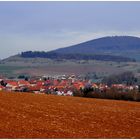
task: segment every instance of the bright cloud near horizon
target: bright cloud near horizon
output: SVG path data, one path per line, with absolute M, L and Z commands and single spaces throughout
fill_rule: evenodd
M 0 1 L 0 58 L 5 58 L 9 56 L 14 55 L 23 51 L 33 50 L 44 51 L 48 51 L 59 48 L 68 46 L 86 41 L 100 37 L 106 36 L 121 35 L 127 35 L 140 37 L 140 27 L 139 29 L 140 21 L 140 1 L 134 2 L 103 2 L 92 1 L 88 2 L 84 1 L 80 2 L 73 1 L 69 2 L 63 1 L 58 2 L 52 1 L 43 1 L 33 2 L 25 1 L 27 2 L 17 1 L 12 2 L 8 1 Z

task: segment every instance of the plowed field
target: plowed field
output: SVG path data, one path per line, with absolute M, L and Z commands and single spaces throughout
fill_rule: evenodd
M 38 95 L 27 93 L 4 93 L 0 92 L 0 138 L 140 138 L 140 102 L 118 101 L 112 100 L 94 99 L 88 98 L 70 97 L 47 95 Z

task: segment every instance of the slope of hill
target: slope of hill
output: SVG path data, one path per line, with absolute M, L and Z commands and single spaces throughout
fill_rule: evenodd
M 110 37 L 104 37 L 97 39 L 92 40 L 75 45 L 64 48 L 57 49 L 50 52 L 57 53 L 67 54 L 70 53 L 82 53 L 84 52 L 86 54 L 100 54 L 114 55 L 126 57 L 133 58 L 139 61 L 140 61 L 140 38 L 131 36 L 114 36 Z
M 75 45 L 69 47 L 63 48 L 58 49 L 51 52 L 60 53 L 83 53 L 83 52 L 88 54 L 97 53 L 104 53 L 122 52 L 127 52 L 140 51 L 140 38 L 136 37 L 128 36 L 114 36 L 110 37 L 105 37 L 97 39 L 92 40 Z
M 140 129 L 139 125 L 140 119 L 140 105 L 138 102 L 118 101 L 113 100 L 93 99 L 84 98 L 76 97 L 71 97 L 47 95 L 41 95 L 26 93 L 6 93 L 0 92 L 0 107 L 1 105 L 0 112 L 0 138 L 140 138 Z
M 140 38 L 136 37 L 128 36 L 114 36 L 110 37 L 105 37 L 97 39 L 92 40 L 75 45 L 63 48 L 61 48 L 45 53 L 47 52 L 24 52 L 20 55 L 23 57 L 44 57 L 54 59 L 92 59 L 106 61 L 133 61 L 134 59 L 139 60 L 140 60 L 140 55 L 139 57 L 140 49 Z M 128 55 L 130 59 L 128 59 Z

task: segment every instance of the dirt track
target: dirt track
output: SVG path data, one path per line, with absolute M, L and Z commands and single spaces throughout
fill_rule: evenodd
M 140 138 L 140 103 L 138 102 L 119 101 L 109 100 L 92 99 L 73 97 L 64 97 L 48 95 L 43 95 L 12 93 L 0 93 L 0 138 Z

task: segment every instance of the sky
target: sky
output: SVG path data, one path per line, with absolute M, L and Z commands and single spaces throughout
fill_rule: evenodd
M 109 1 L 111 2 L 98 1 L 88 1 L 90 2 L 82 1 L 70 1 L 72 2 L 62 1 L 58 2 L 52 1 L 34 1 L 24 1 L 26 2 L 18 1 L 0 1 L 0 59 L 6 58 L 12 55 L 18 54 L 23 51 L 30 51 L 28 50 L 37 51 L 48 51 L 60 48 L 69 46 L 86 41 L 97 38 L 107 36 L 124 35 L 128 35 L 140 37 L 140 1 L 134 2 L 117 2 Z

